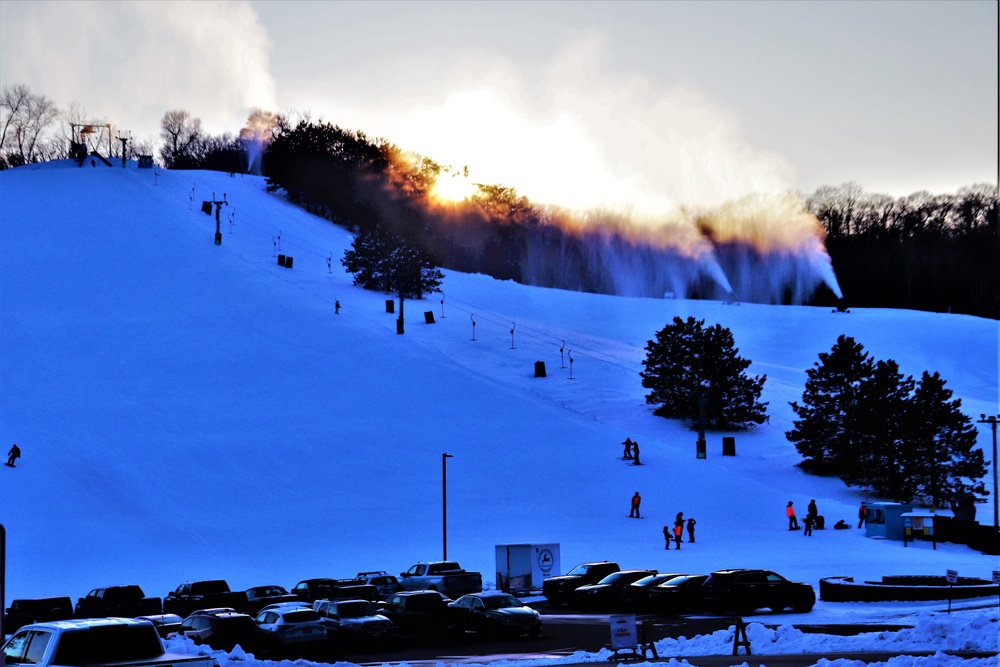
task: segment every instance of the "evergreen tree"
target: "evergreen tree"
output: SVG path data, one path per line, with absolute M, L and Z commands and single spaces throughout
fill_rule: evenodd
M 819 361 L 806 371 L 807 379 L 801 404 L 794 402 L 790 404 L 798 419 L 794 421 L 794 428 L 785 434 L 804 458 L 799 466 L 811 473 L 839 475 L 857 466 L 849 457 L 841 456 L 844 445 L 851 451 L 858 452 L 864 449 L 860 441 L 857 404 L 862 392 L 862 383 L 873 374 L 874 363 L 862 346 L 852 338 L 841 335 L 829 353 L 819 353 Z M 863 460 L 866 465 L 872 461 L 865 452 Z
M 981 479 L 986 472 L 982 450 L 974 450 L 977 435 L 969 418 L 960 412 L 960 400 L 951 400 L 952 394 L 938 374 L 924 373 L 919 383 L 901 374 L 895 360 L 873 361 L 853 339 L 841 335 L 829 353 L 820 353 L 820 361 L 807 371 L 808 378 L 801 404 L 790 403 L 798 418 L 786 436 L 805 459 L 798 465 L 811 473 L 836 475 L 849 485 L 863 485 L 878 496 L 903 501 L 926 497 L 937 507 L 955 496 L 986 492 Z
M 901 375 L 897 362 L 890 360 L 875 362 L 869 376 L 861 381 L 857 400 L 854 405 L 855 413 L 848 418 L 853 425 L 851 438 L 842 443 L 838 454 L 843 460 L 840 477 L 847 484 L 864 486 L 879 496 L 899 500 L 910 500 L 913 490 L 909 483 L 909 463 L 904 449 L 910 428 L 906 418 L 914 385 L 913 377 Z
M 986 490 L 981 479 L 987 473 L 982 450 L 975 448 L 977 433 L 970 419 L 960 411 L 961 399 L 952 400 L 953 392 L 945 387 L 945 381 L 936 373 L 930 374 L 925 371 L 917 385 L 910 402 L 908 414 L 911 428 L 905 446 L 907 475 L 912 497 L 928 498 L 934 507 L 941 507 L 950 499 L 967 494 L 984 494 Z
M 422 298 L 425 293 L 438 291 L 444 275 L 434 265 L 433 261 L 422 249 L 388 233 L 380 227 L 360 232 L 353 242 L 351 249 L 346 251 L 341 261 L 347 272 L 354 274 L 354 283 L 368 289 L 382 290 L 387 293 L 396 292 L 402 298 Z
M 658 405 L 653 414 L 669 418 L 688 419 L 718 428 L 744 428 L 754 423 L 759 424 L 765 420 L 766 404 L 759 401 L 766 376 L 750 377 L 744 373 L 751 362 L 738 356 L 731 331 L 717 324 L 704 329 L 704 320 L 696 321 L 692 316 L 685 320 L 675 317 L 672 323 L 657 332 L 655 341 L 647 341 L 647 358 L 642 362 L 646 370 L 640 373 L 643 387 L 653 390 L 645 397 L 648 404 Z
M 394 249 L 402 244 L 400 240 L 391 236 L 380 227 L 376 227 L 369 230 L 363 230 L 355 238 L 350 249 L 346 251 L 341 261 L 347 272 L 354 275 L 354 283 L 366 289 L 381 290 L 387 293 L 392 291 L 391 276 L 391 259 Z

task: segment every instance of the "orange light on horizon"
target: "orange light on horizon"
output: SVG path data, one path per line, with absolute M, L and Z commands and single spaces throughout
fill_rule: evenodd
M 432 198 L 443 203 L 459 203 L 470 199 L 476 192 L 476 185 L 471 182 L 461 173 L 448 174 L 443 173 L 438 175 L 429 193 Z

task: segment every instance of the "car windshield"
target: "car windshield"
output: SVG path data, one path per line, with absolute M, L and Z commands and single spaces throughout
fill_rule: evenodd
M 369 601 L 353 601 L 338 603 L 337 608 L 338 615 L 342 617 L 352 618 L 376 615 L 376 609 Z
M 697 576 L 679 576 L 671 579 L 662 584 L 663 587 L 677 587 L 684 586 L 693 581 L 704 580 L 705 577 Z
M 313 610 L 304 608 L 286 612 L 283 616 L 286 623 L 302 623 L 320 620 L 318 613 Z
M 644 577 L 632 583 L 633 586 L 644 587 L 654 586 L 667 580 L 669 578 L 665 575 L 653 575 Z
M 500 609 L 524 606 L 518 599 L 510 595 L 490 595 L 481 598 L 484 604 L 487 609 Z
M 568 572 L 568 575 L 576 575 L 581 576 L 587 574 L 591 567 L 590 565 L 584 565 L 578 565 Z

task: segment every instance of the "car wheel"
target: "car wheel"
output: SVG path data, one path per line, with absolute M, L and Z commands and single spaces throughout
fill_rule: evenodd
M 794 611 L 801 613 L 807 613 L 811 611 L 815 603 L 800 603 L 793 607 Z

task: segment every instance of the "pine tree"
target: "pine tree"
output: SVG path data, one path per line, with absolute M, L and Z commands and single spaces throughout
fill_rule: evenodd
M 848 485 L 863 485 L 877 496 L 903 501 L 926 497 L 936 506 L 960 495 L 986 492 L 981 479 L 986 472 L 982 450 L 974 450 L 977 435 L 969 418 L 960 412 L 961 400 L 951 400 L 952 394 L 938 374 L 924 372 L 919 383 L 901 373 L 895 360 L 873 361 L 854 339 L 841 335 L 829 353 L 820 353 L 820 360 L 809 370 L 801 404 L 790 403 L 798 418 L 786 436 L 805 459 L 798 465 L 812 473 L 837 475 Z
M 744 428 L 754 423 L 762 423 L 765 419 L 767 403 L 759 401 L 766 376 L 749 377 L 744 373 L 751 362 L 738 356 L 731 332 L 717 324 L 705 329 L 704 320 L 696 321 L 692 316 L 685 320 L 675 317 L 672 323 L 657 332 L 655 341 L 647 341 L 647 358 L 642 362 L 646 370 L 640 373 L 643 387 L 653 390 L 645 397 L 648 404 L 658 405 L 653 414 L 669 418 L 688 419 L 718 428 Z
M 850 420 L 853 425 L 852 438 L 844 442 L 838 454 L 845 460 L 840 477 L 847 484 L 864 486 L 879 496 L 899 500 L 910 500 L 913 490 L 910 478 L 910 467 L 904 450 L 909 431 L 907 416 L 914 384 L 912 376 L 903 377 L 896 362 L 891 360 L 875 362 L 870 375 L 861 381 L 854 413 Z
M 934 507 L 942 507 L 946 501 L 967 494 L 985 494 L 985 488 L 981 479 L 987 473 L 982 450 L 975 448 L 977 433 L 970 419 L 960 411 L 961 399 L 952 400 L 953 392 L 945 387 L 945 381 L 936 373 L 930 374 L 925 371 L 916 386 L 909 408 L 909 420 L 911 427 L 905 449 L 913 497 L 929 498 Z
M 365 288 L 397 293 L 402 298 L 422 298 L 424 294 L 438 291 L 444 275 L 434 265 L 433 261 L 421 248 L 407 243 L 379 227 L 360 232 L 353 242 L 351 249 L 346 251 L 341 261 L 347 272 L 354 274 L 354 283 Z
M 862 346 L 852 338 L 841 335 L 829 353 L 820 353 L 818 362 L 806 371 L 807 379 L 801 404 L 794 402 L 790 404 L 798 419 L 794 421 L 794 428 L 786 433 L 787 439 L 791 441 L 804 459 L 799 465 L 809 473 L 840 475 L 856 467 L 856 463 L 841 455 L 845 446 L 850 451 L 859 452 L 863 450 L 859 431 L 857 403 L 861 398 L 863 382 L 872 375 L 874 363 Z M 871 459 L 863 458 L 867 465 Z

